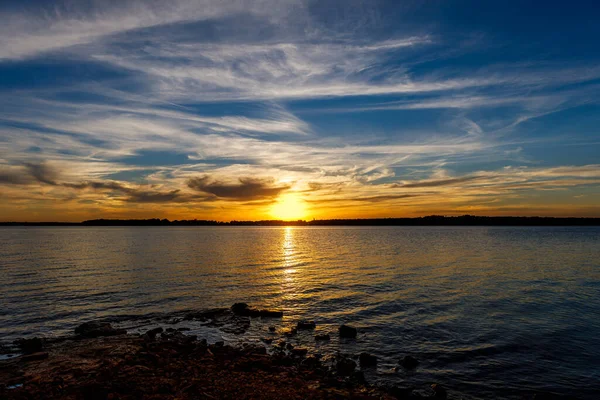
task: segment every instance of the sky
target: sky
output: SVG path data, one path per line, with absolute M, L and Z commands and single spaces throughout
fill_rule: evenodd
M 499 215 L 600 216 L 600 3 L 593 1 L 329 1 L 272 0 L 242 1 L 181 0 L 159 1 L 1 1 L 0 10 L 0 221 L 78 221 L 96 218 L 153 218 L 230 220 L 406 217 L 429 215 Z

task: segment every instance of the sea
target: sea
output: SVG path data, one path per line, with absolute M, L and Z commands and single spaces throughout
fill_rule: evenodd
M 282 310 L 285 317 L 273 320 L 253 319 L 250 330 L 239 336 L 193 321 L 190 333 L 202 334 L 210 341 L 259 342 L 273 324 L 278 330 L 295 325 L 298 320 L 315 320 L 316 331 L 300 332 L 292 341 L 321 355 L 370 353 L 378 357 L 378 366 L 365 369 L 367 380 L 374 384 L 421 388 L 440 382 L 455 399 L 521 399 L 542 392 L 587 399 L 600 399 L 600 227 L 101 227 L 0 227 L 0 344 L 9 344 L 18 337 L 55 337 L 71 334 L 78 324 L 91 320 L 112 318 L 131 332 L 141 332 L 166 320 L 157 317 L 189 310 L 205 310 L 245 302 L 255 307 Z M 357 340 L 339 339 L 337 329 L 343 323 L 359 328 Z M 404 355 L 414 356 L 421 363 L 414 371 L 396 367 Z M 331 333 L 332 341 L 316 343 L 313 336 L 319 333 Z

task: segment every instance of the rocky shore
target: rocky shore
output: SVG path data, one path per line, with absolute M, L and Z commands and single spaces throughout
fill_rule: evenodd
M 370 386 L 364 379 L 363 369 L 377 365 L 377 357 L 367 353 L 352 355 L 330 355 L 310 354 L 306 348 L 293 345 L 289 339 L 300 331 L 312 331 L 315 327 L 315 321 L 303 321 L 280 331 L 269 325 L 261 345 L 247 343 L 233 348 L 223 342 L 207 343 L 206 339 L 190 335 L 185 327 L 153 328 L 142 333 L 130 334 L 104 321 L 84 323 L 75 329 L 74 336 L 50 340 L 24 339 L 14 342 L 20 349 L 22 355 L 0 361 L 0 398 L 7 399 L 280 399 L 435 399 L 456 398 L 442 386 L 434 383 L 428 388 L 388 387 Z M 282 312 L 256 309 L 240 302 L 229 309 L 190 313 L 171 319 L 173 326 L 181 320 L 197 320 L 218 326 L 235 321 L 227 326 L 236 333 L 243 332 L 250 318 L 281 318 Z M 348 339 L 357 338 L 357 328 L 342 324 L 335 334 Z M 398 368 L 417 368 L 418 360 L 407 356 L 399 361 Z M 330 341 L 330 334 L 314 336 L 315 341 Z

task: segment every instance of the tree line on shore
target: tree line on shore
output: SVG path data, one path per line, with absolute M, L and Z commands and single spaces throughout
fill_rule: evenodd
M 600 218 L 568 217 L 544 217 L 534 216 L 530 217 L 492 216 L 475 216 L 471 215 L 455 216 L 444 216 L 433 215 L 424 217 L 402 218 L 337 219 L 284 221 L 280 220 L 240 221 L 235 220 L 226 222 L 213 220 L 172 220 L 155 218 L 151 219 L 97 219 L 71 223 L 67 222 L 0 222 L 4 226 L 600 226 Z

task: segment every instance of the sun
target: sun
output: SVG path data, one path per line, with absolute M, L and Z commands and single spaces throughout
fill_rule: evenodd
M 280 197 L 271 209 L 271 214 L 274 218 L 282 220 L 297 220 L 305 218 L 307 214 L 306 206 L 303 200 L 293 193 L 289 193 Z

